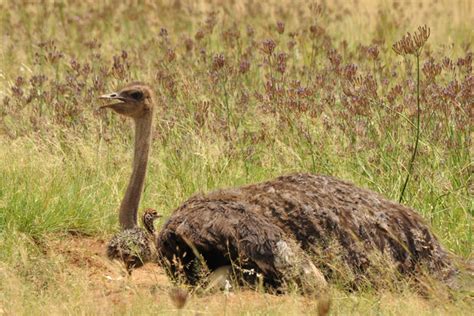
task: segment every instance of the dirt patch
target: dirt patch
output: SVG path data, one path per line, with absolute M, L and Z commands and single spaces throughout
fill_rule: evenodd
M 175 314 L 176 310 L 169 296 L 169 292 L 174 286 L 169 280 L 161 267 L 150 263 L 141 268 L 134 270 L 131 276 L 128 275 L 123 264 L 108 259 L 105 252 L 107 240 L 96 238 L 80 236 L 65 236 L 48 241 L 48 256 L 60 261 L 64 266 L 63 272 L 70 276 L 74 281 L 78 275 L 86 284 L 87 294 L 100 309 L 106 311 L 117 311 L 124 314 L 141 301 L 153 302 L 153 308 L 157 308 L 161 312 Z M 226 294 L 217 290 L 199 294 L 194 293 L 189 296 L 187 307 L 193 308 L 191 315 L 198 311 L 213 315 L 221 313 L 225 308 L 245 310 L 250 302 L 259 308 L 266 309 L 283 304 L 288 300 L 295 300 L 295 297 L 265 294 L 250 290 L 232 288 L 231 293 Z M 296 300 L 305 306 L 311 306 L 311 299 L 300 297 Z
M 60 256 L 70 271 L 80 272 L 86 277 L 91 289 L 100 289 L 100 291 L 107 289 L 105 293 L 113 293 L 127 288 L 128 284 L 133 284 L 135 287 L 144 289 L 149 288 L 151 292 L 157 288 L 168 287 L 171 285 L 167 277 L 162 268 L 154 264 L 150 263 L 139 269 L 134 270 L 132 275 L 128 275 L 124 265 L 117 261 L 112 261 L 108 259 L 105 252 L 107 240 L 88 237 L 70 236 L 55 240 L 50 243 L 49 252 L 51 256 Z

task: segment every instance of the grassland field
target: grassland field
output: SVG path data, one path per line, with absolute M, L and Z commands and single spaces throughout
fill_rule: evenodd
M 473 253 L 473 202 L 472 125 L 474 110 L 473 41 L 474 3 L 468 0 L 338 1 L 203 1 L 170 0 L 156 1 L 25 1 L 1 0 L 0 11 L 0 315 L 281 315 L 317 315 L 318 298 L 292 293 L 277 295 L 233 287 L 230 292 L 193 293 L 182 311 L 178 311 L 167 295 L 173 286 L 159 267 L 149 265 L 128 277 L 120 264 L 108 261 L 104 253 L 106 241 L 119 228 L 117 210 L 131 170 L 133 129 L 130 121 L 98 109 L 97 96 L 136 80 L 153 85 L 158 98 L 152 155 L 140 210 L 152 206 L 168 217 L 174 209 L 194 193 L 261 181 L 286 173 L 301 171 L 333 175 L 397 200 L 408 172 L 416 134 L 417 106 L 416 56 L 397 54 L 391 47 L 405 35 L 426 24 L 431 33 L 420 54 L 420 140 L 403 202 L 421 213 L 446 248 L 453 254 L 464 273 L 458 291 L 433 285 L 431 293 L 422 295 L 406 283 L 349 293 L 336 283 L 330 287 L 331 315 L 469 315 L 474 309 Z

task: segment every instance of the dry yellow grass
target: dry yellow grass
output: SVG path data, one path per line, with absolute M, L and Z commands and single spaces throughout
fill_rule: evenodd
M 21 280 L 15 277 L 16 272 L 10 267 L 0 267 L 0 277 L 9 280 L 8 285 L 2 282 L 2 297 L 0 313 L 10 315 L 34 315 L 93 314 L 176 315 L 177 309 L 168 295 L 173 287 L 161 269 L 151 264 L 134 272 L 131 277 L 127 276 L 124 267 L 106 260 L 104 252 L 105 240 L 87 237 L 56 236 L 45 242 L 44 246 L 48 253 L 45 259 L 48 263 L 48 280 L 34 280 L 38 282 L 46 282 L 36 297 L 29 297 L 29 290 Z M 434 297 L 428 298 L 415 294 L 408 287 L 397 293 L 387 291 L 368 293 L 345 293 L 332 288 L 328 294 L 331 299 L 331 315 L 377 315 L 381 314 L 406 315 L 455 315 L 468 314 L 472 306 L 472 298 L 467 295 L 451 300 L 446 293 L 433 293 Z M 217 292 L 209 294 L 190 294 L 182 313 L 185 315 L 317 315 L 319 299 L 290 293 L 286 295 L 271 295 L 243 289 L 232 289 L 231 293 Z M 25 251 L 19 242 L 18 252 Z M 24 300 L 22 304 L 17 304 L 22 296 Z

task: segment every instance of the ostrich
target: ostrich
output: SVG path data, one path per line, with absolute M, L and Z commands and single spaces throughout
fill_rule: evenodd
M 144 229 L 137 226 L 132 228 L 123 230 L 114 236 L 109 242 L 107 248 L 107 256 L 111 259 L 118 259 L 124 262 L 126 268 L 129 274 L 136 268 L 143 266 L 144 263 L 151 261 L 156 257 L 156 251 L 154 248 L 155 230 L 154 225 L 154 221 L 162 216 L 153 209 L 149 208 L 144 211 L 142 218 L 142 222 Z
M 257 184 L 219 190 L 206 194 L 198 194 L 190 198 L 174 211 L 155 239 L 158 263 L 173 277 L 195 285 L 203 275 L 203 269 L 211 272 L 221 270 L 226 266 L 236 267 L 242 281 L 256 282 L 257 275 L 266 287 L 279 288 L 293 280 L 302 285 L 315 282 L 322 286 L 334 275 L 332 260 L 341 260 L 356 277 L 364 278 L 378 262 L 391 263 L 401 275 L 415 276 L 421 271 L 427 271 L 438 279 L 449 280 L 456 272 L 447 253 L 422 219 L 414 210 L 386 199 L 376 193 L 331 176 L 295 173 Z M 132 117 L 136 124 L 134 166 L 130 182 L 120 209 L 120 222 L 125 230 L 135 229 L 137 209 L 146 169 L 146 163 L 150 147 L 153 110 L 153 94 L 146 84 L 134 83 L 117 92 L 101 97 L 118 102 L 104 106 L 120 114 Z
M 132 173 L 123 199 L 120 206 L 119 215 L 119 220 L 122 230 L 111 239 L 107 248 L 107 254 L 110 259 L 118 259 L 123 261 L 129 273 L 135 268 L 140 267 L 146 262 L 151 260 L 154 247 L 150 247 L 150 241 L 153 240 L 154 230 L 153 221 L 161 216 L 153 209 L 147 209 L 142 217 L 144 229 L 137 226 L 137 213 L 145 178 L 150 147 L 153 116 L 152 90 L 138 82 L 129 85 L 119 92 L 100 96 L 100 99 L 110 100 L 114 103 L 102 106 L 101 108 L 110 108 L 120 114 L 133 118 L 135 125 L 135 144 Z

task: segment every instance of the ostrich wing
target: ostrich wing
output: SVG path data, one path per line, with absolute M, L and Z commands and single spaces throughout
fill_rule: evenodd
M 164 226 L 158 237 L 157 246 L 161 258 L 174 268 L 172 272 L 176 273 L 176 265 L 172 265 L 173 261 L 179 260 L 188 278 L 192 283 L 197 276 L 190 264 L 196 257 L 196 250 L 205 261 L 207 266 L 212 270 L 224 265 L 235 264 L 245 270 L 254 270 L 262 273 L 269 279 L 280 279 L 282 270 L 287 264 L 283 247 L 286 243 L 286 237 L 283 230 L 256 212 L 254 206 L 246 203 L 229 199 L 215 199 L 202 196 L 197 196 L 189 200 L 178 209 Z

